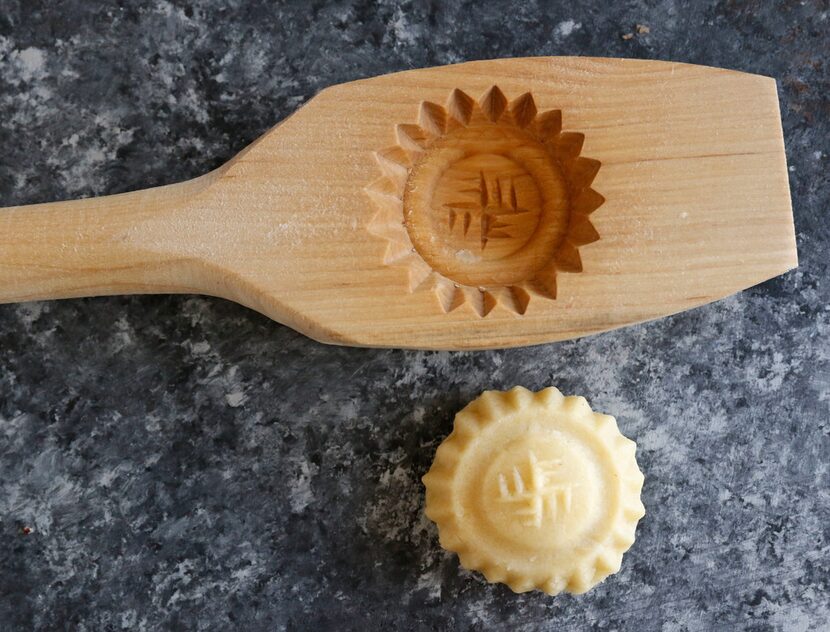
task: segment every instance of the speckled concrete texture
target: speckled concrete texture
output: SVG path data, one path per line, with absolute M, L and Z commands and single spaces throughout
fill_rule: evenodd
M 0 629 L 5 630 L 750 630 L 827 631 L 830 614 L 830 224 L 827 216 L 830 184 L 830 5 L 824 0 L 798 2 L 645 0 L 621 2 L 272 2 L 249 0 L 0 0 L 0 206 L 120 192 L 191 178 L 216 167 L 327 85 L 390 71 L 490 57 L 570 54 L 655 58 L 716 65 L 778 78 L 801 262 L 798 270 L 715 304 L 653 323 L 567 343 L 487 353 L 446 353 L 351 349 L 321 346 L 246 309 L 221 300 L 197 297 L 121 297 L 0 306 Z M 421 477 L 458 409 L 484 389 L 517 384 L 586 395 L 595 409 L 617 415 L 622 431 L 638 442 L 647 513 L 620 573 L 584 596 L 515 595 L 464 570 L 438 547 L 436 530 L 424 517 Z

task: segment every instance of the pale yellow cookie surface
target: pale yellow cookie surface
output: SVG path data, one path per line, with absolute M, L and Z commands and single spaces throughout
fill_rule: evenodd
M 619 433 L 614 417 L 593 412 L 583 397 L 564 397 L 555 387 L 536 393 L 518 387 L 506 392 L 486 391 L 456 415 L 453 431 L 439 447 L 430 471 L 422 478 L 426 487 L 426 515 L 438 525 L 441 546 L 457 553 L 464 568 L 481 571 L 489 581 L 506 583 L 516 592 L 539 589 L 551 594 L 567 591 L 581 594 L 620 569 L 623 554 L 634 542 L 637 522 L 646 513 L 639 497 L 644 479 L 635 459 L 636 444 Z

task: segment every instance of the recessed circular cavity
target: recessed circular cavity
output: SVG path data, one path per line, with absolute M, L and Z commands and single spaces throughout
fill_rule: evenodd
M 569 203 L 566 184 L 561 170 L 545 145 L 510 123 L 491 123 L 457 129 L 436 140 L 413 167 L 408 178 L 403 200 L 405 225 L 414 248 L 435 271 L 462 285 L 487 287 L 516 284 L 530 279 L 550 261 L 568 229 Z

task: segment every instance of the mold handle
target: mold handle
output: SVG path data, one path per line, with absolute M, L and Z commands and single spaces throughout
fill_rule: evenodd
M 0 209 L 0 303 L 119 294 L 192 292 L 196 278 L 192 264 L 185 259 L 154 253 L 130 243 L 135 228 L 147 220 L 167 216 L 189 198 L 198 183 L 198 179 L 187 182 L 117 195 L 71 201 L 12 207 Z

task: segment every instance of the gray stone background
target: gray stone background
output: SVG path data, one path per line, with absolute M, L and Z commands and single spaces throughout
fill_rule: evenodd
M 220 164 L 327 85 L 391 71 L 492 57 L 573 54 L 678 60 L 761 73 L 778 78 L 801 263 L 797 270 L 721 302 L 652 323 L 572 342 L 487 353 L 435 353 L 326 347 L 230 302 L 193 296 L 123 297 L 0 306 L 0 630 L 584 630 L 828 630 L 830 569 L 830 286 L 828 282 L 830 125 L 830 7 L 825 0 L 799 2 L 630 0 L 623 2 L 273 2 L 249 0 L 0 0 L 0 206 L 122 192 L 192 178 Z M 439 550 L 435 529 L 424 517 L 421 477 L 458 409 L 484 389 L 517 385 L 536 388 L 551 384 L 588 398 L 596 409 L 616 415 L 623 431 L 638 442 L 647 514 L 620 573 L 584 596 L 515 595 L 459 568 L 455 557 Z

